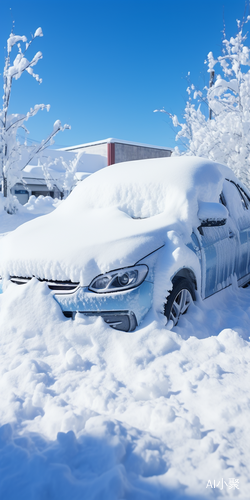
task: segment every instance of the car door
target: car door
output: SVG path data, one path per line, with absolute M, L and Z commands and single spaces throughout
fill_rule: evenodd
M 235 271 L 236 254 L 237 244 L 237 236 L 233 228 L 233 224 L 229 216 L 224 226 L 203 227 L 198 236 L 200 245 L 201 257 L 201 287 L 203 299 L 224 288 L 232 283 L 232 277 Z
M 250 268 L 250 199 L 246 189 L 245 191 L 240 185 L 233 181 L 226 179 L 223 188 L 223 194 L 224 202 L 234 223 L 235 231 L 237 234 L 237 241 L 236 262 L 235 271 L 239 283 L 249 280 Z

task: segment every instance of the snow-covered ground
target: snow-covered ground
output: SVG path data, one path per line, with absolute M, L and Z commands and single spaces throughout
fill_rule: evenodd
M 134 333 L 126 333 L 112 330 L 99 318 L 95 320 L 78 315 L 75 321 L 65 318 L 46 285 L 35 280 L 24 286 L 10 285 L 0 298 L 0 498 L 4 500 L 69 500 L 104 500 L 185 499 L 230 498 L 249 499 L 250 483 L 249 451 L 250 447 L 249 427 L 250 413 L 250 351 L 249 346 L 250 288 L 241 289 L 234 285 L 203 302 L 197 301 L 171 332 L 165 328 L 165 317 L 150 313 Z M 43 211 L 41 198 L 39 207 L 31 200 L 29 209 L 12 216 L 1 212 L 0 221 L 2 234 Z

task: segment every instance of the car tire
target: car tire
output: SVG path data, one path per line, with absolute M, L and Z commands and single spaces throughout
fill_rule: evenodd
M 174 326 L 179 322 L 180 316 L 186 313 L 190 305 L 195 299 L 195 291 L 193 286 L 188 279 L 184 278 L 178 278 L 173 283 L 173 288 L 168 297 L 166 302 L 164 306 L 164 314 L 168 320 L 172 321 Z

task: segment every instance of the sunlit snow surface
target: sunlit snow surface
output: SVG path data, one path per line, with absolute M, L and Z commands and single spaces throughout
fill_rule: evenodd
M 250 376 L 249 324 L 250 320 L 250 288 L 238 288 L 235 284 L 203 302 L 198 300 L 181 319 L 178 326 L 170 330 L 166 328 L 164 315 L 150 312 L 134 333 L 117 332 L 108 327 L 101 319 L 87 319 L 78 315 L 75 321 L 65 318 L 46 285 L 34 279 L 25 286 L 17 286 L 11 283 L 0 298 L 0 498 L 4 500 L 105 500 L 144 500 L 232 498 L 248 500 L 250 491 L 249 436 L 250 404 L 249 392 Z M 41 213 L 54 208 L 50 201 L 41 199 L 33 210 L 22 209 L 17 215 L 11 216 L 0 212 L 1 231 L 6 232 L 18 224 Z M 239 488 L 229 488 L 233 481 Z
M 94 320 L 77 317 L 76 321 L 65 319 L 45 284 L 33 280 L 28 285 L 17 287 L 12 283 L 0 298 L 0 396 L 1 400 L 0 415 L 0 498 L 7 499 L 102 499 L 157 499 L 229 497 L 249 498 L 250 477 L 249 454 L 250 445 L 249 430 L 250 408 L 249 401 L 250 367 L 249 332 L 250 308 L 250 290 L 231 287 L 202 303 L 195 303 L 173 331 L 165 329 L 163 317 L 149 315 L 136 333 L 128 334 L 109 329 L 100 319 Z M 206 488 L 209 480 L 219 482 L 223 477 L 227 484 L 230 478 L 239 478 L 240 491 L 234 491 L 224 486 L 224 490 Z

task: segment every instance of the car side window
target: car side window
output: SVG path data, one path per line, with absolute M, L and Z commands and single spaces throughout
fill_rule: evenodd
M 246 208 L 249 209 L 250 203 L 250 198 L 244 190 L 239 185 L 238 188 L 241 194 L 242 198 L 244 201 Z
M 229 212 L 229 215 L 236 225 L 240 231 L 245 228 L 250 226 L 250 197 L 247 191 L 237 183 L 226 178 L 223 185 L 223 191 L 220 198 L 221 203 L 225 205 Z
M 226 178 L 227 183 L 229 183 L 235 187 L 240 198 L 242 206 L 245 210 L 248 210 L 250 205 L 250 198 L 241 186 L 237 183 L 231 180 L 227 179 Z M 224 201 L 226 201 L 224 195 L 223 193 Z M 227 206 L 226 204 L 225 206 Z

